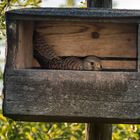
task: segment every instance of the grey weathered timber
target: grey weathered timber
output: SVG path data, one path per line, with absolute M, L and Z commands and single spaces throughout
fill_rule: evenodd
M 100 121 L 114 123 L 140 123 L 140 74 L 134 72 L 130 73 L 126 72 L 99 72 L 73 71 L 37 70 L 8 70 L 6 76 L 5 94 L 4 107 L 4 115 L 13 118 L 17 120 L 44 121 L 70 121 L 91 122 Z
M 112 8 L 112 0 L 87 0 L 87 7 L 91 7 L 102 8 Z
M 9 46 L 7 52 L 8 52 L 7 54 L 6 69 L 13 69 L 14 67 L 14 63 L 15 55 L 17 48 L 17 28 L 18 24 L 16 20 L 11 20 L 7 19 L 6 29 L 7 33 L 7 45 Z
M 6 17 L 10 19 L 21 20 L 38 20 L 55 19 L 53 20 L 61 19 L 65 20 L 66 17 L 69 20 L 77 20 L 82 19 L 95 20 L 105 22 L 109 22 L 109 21 L 121 23 L 123 22 L 128 23 L 128 22 L 139 23 L 140 21 L 140 11 L 138 10 L 124 10 L 110 9 L 88 8 L 68 8 L 70 9 L 64 8 L 27 8 L 25 9 L 13 10 L 6 12 Z M 73 18 L 75 19 L 72 19 Z M 117 19 L 114 19 L 115 18 Z

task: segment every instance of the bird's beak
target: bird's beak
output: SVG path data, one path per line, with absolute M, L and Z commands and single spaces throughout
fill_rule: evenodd
M 96 70 L 102 70 L 102 65 L 98 65 L 96 68 Z

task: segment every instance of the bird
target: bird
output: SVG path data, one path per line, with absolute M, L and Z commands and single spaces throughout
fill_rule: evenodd
M 70 56 L 62 57 L 58 56 L 51 46 L 48 45 L 43 35 L 40 33 L 36 31 L 34 31 L 33 36 L 33 46 L 34 56 L 35 58 L 39 63 L 42 69 L 47 69 L 64 70 L 74 70 L 93 71 L 97 71 L 102 70 L 102 66 L 101 61 L 99 57 L 93 55 L 82 57 L 74 56 Z
M 102 70 L 102 66 L 101 59 L 99 57 L 92 55 L 90 56 L 88 56 L 84 57 L 83 62 L 83 70 L 88 70 L 91 71 L 89 70 L 93 71 L 91 70 L 96 71 Z

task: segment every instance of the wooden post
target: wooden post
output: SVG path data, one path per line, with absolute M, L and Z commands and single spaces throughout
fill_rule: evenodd
M 112 125 L 110 124 L 96 123 L 90 123 L 86 125 L 87 129 L 86 127 L 87 131 L 86 140 L 111 140 L 112 138 Z
M 90 123 L 86 125 L 87 133 L 86 140 L 111 140 L 112 138 L 112 124 L 96 123 Z M 87 7 L 106 8 L 112 8 L 112 0 L 87 0 Z
M 112 0 L 87 0 L 87 7 L 91 7 L 102 8 L 112 8 Z

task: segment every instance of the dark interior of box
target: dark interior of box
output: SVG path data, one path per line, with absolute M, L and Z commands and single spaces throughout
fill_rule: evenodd
M 101 59 L 102 65 L 102 71 L 137 71 L 137 24 L 128 23 L 130 24 L 122 23 L 104 23 L 84 20 L 80 21 L 66 21 L 58 20 L 56 21 L 50 20 L 46 21 L 20 21 L 18 25 L 18 52 L 15 60 L 16 68 L 19 69 L 28 68 L 32 68 L 36 69 L 37 68 L 41 69 L 41 67 L 37 61 L 33 56 L 33 47 L 34 49 L 33 40 L 33 35 L 34 31 L 41 33 L 45 39 L 50 48 L 52 47 L 56 54 L 60 57 L 66 57 L 70 56 L 83 57 L 94 55 Z

